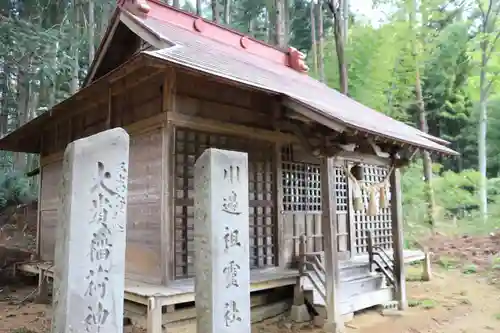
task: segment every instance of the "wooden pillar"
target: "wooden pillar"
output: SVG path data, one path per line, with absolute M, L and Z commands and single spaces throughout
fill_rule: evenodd
M 274 232 L 275 236 L 274 242 L 275 248 L 274 254 L 276 259 L 275 264 L 284 269 L 289 263 L 289 255 L 290 249 L 286 247 L 285 240 L 284 210 L 283 201 L 283 181 L 282 156 L 283 142 L 275 142 L 274 146 L 273 163 L 273 169 L 274 173 L 273 182 L 273 192 L 274 210 L 275 228 Z M 273 125 L 277 134 L 280 134 L 279 123 L 282 117 L 282 105 L 280 100 L 274 99 L 271 105 L 271 110 Z
M 174 181 L 175 179 L 173 175 L 174 171 L 175 151 L 175 129 L 170 119 L 169 114 L 175 112 L 175 73 L 173 69 L 169 69 L 165 73 L 162 96 L 162 112 L 166 114 L 165 120 L 162 127 L 162 171 L 161 214 L 162 218 L 161 225 L 161 254 L 162 284 L 167 286 L 174 277 L 174 260 L 175 256 L 174 233 Z
M 162 323 L 163 325 L 162 316 L 162 307 L 159 301 L 155 297 L 151 297 L 148 299 L 147 318 L 147 333 L 159 333 L 163 331 Z
M 340 276 L 338 255 L 337 236 L 336 208 L 334 164 L 333 158 L 322 157 L 321 162 L 321 190 L 322 212 L 322 225 L 325 260 L 326 292 L 327 314 L 327 319 L 325 325 L 325 331 L 335 333 L 344 331 L 344 324 L 342 321 L 339 304 L 339 288 Z
M 42 151 L 43 145 L 40 150 L 39 159 L 39 166 L 38 183 L 37 215 L 36 238 L 36 259 L 39 260 L 41 259 L 41 239 L 42 233 L 41 235 L 42 213 L 42 190 L 43 172 L 42 157 L 43 149 Z M 43 133 L 42 135 L 42 145 L 43 143 Z
M 283 198 L 282 168 L 282 158 L 281 153 L 282 147 L 282 143 L 276 143 L 273 162 L 273 166 L 275 174 L 273 188 L 275 207 L 274 217 L 276 220 L 276 245 L 277 265 L 282 268 L 286 268 L 289 249 L 286 248 L 285 243 L 285 235 Z
M 395 168 L 390 176 L 391 196 L 391 206 L 392 228 L 393 249 L 394 261 L 394 267 L 396 287 L 396 299 L 398 303 L 399 310 L 404 310 L 407 308 L 406 287 L 405 275 L 404 254 L 403 250 L 404 246 L 403 231 L 402 201 L 401 188 L 401 176 L 399 168 Z

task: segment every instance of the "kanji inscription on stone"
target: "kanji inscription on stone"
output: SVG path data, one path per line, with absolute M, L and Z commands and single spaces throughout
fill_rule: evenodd
M 91 333 L 123 333 L 123 313 L 126 233 L 126 205 L 128 174 L 129 136 L 122 128 L 116 128 L 70 143 L 66 149 L 63 164 L 63 176 L 60 195 L 61 203 L 57 232 L 55 259 L 54 300 L 54 312 L 52 326 L 52 333 L 68 333 L 72 332 Z
M 197 332 L 202 333 L 250 333 L 250 288 L 249 255 L 248 162 L 246 153 L 213 149 L 208 149 L 198 159 L 195 166 L 195 227 L 194 231 L 195 247 L 195 284 L 197 316 Z

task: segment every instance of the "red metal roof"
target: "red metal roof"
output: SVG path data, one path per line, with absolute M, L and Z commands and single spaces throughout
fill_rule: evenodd
M 457 154 L 452 150 L 437 143 L 438 139 L 361 104 L 303 73 L 299 72 L 281 64 L 238 47 L 229 45 L 199 34 L 195 31 L 153 17 L 139 18 L 134 18 L 148 29 L 167 39 L 176 46 L 154 51 L 143 52 L 153 58 L 161 60 L 245 85 L 267 91 L 271 93 L 284 95 L 302 104 L 321 115 L 353 129 L 406 143 L 429 150 L 449 154 Z

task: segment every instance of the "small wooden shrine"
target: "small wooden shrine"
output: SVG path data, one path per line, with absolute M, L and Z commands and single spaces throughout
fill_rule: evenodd
M 125 308 L 135 323 L 157 333 L 162 324 L 171 327 L 194 319 L 193 174 L 195 161 L 207 147 L 247 152 L 249 161 L 249 217 L 251 282 L 253 319 L 258 320 L 288 310 L 297 280 L 308 302 L 330 319 L 378 304 L 397 301 L 404 306 L 404 262 L 423 259 L 421 252 L 403 251 L 400 170 L 419 149 L 442 154 L 454 154 L 443 141 L 364 106 L 308 76 L 300 52 L 292 48 L 281 50 L 154 0 L 123 1 L 115 11 L 84 85 L 79 92 L 0 140 L 0 149 L 41 154 L 37 260 L 20 266 L 23 271 L 39 274 L 41 287 L 45 285 L 53 270 L 56 219 L 59 206 L 58 193 L 64 148 L 72 141 L 114 127 L 124 127 L 131 136 L 128 193 Z

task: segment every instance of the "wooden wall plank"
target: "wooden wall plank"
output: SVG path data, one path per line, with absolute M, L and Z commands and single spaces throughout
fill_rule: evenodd
M 161 129 L 156 129 L 149 132 L 131 136 L 130 148 L 127 224 L 126 272 L 128 277 L 140 281 L 152 283 L 161 283 L 163 275 L 161 268 L 161 200 L 163 188 L 160 181 L 162 177 L 162 145 L 163 135 Z
M 51 163 L 41 167 L 41 184 L 39 208 L 40 222 L 40 226 L 38 230 L 39 235 L 40 259 L 50 261 L 54 259 L 55 241 L 55 230 L 57 223 L 57 212 L 59 204 L 58 191 L 62 173 L 62 159 L 55 160 Z

